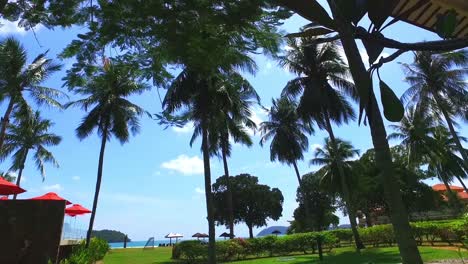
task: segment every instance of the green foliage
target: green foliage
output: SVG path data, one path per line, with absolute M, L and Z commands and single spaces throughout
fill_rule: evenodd
M 207 256 L 207 250 L 208 250 L 207 246 L 202 244 L 200 241 L 196 240 L 192 240 L 188 241 L 183 241 L 175 245 L 173 250 L 173 254 L 172 258 L 175 259 L 183 259 L 187 261 L 187 263 L 194 263 L 198 259 L 205 259 Z
M 388 121 L 394 122 L 398 122 L 403 118 L 404 114 L 404 108 L 402 103 L 398 97 L 397 97 L 393 91 L 386 83 L 381 80 L 379 81 L 380 86 L 381 98 L 384 110 L 384 115 Z
M 109 243 L 119 242 L 123 242 L 125 237 L 125 234 L 119 231 L 111 230 L 93 230 L 91 235 L 92 237 L 96 237 L 104 240 L 108 242 Z M 127 242 L 131 242 L 130 238 L 127 238 Z
M 79 245 L 74 248 L 72 254 L 66 259 L 60 262 L 63 264 L 92 264 L 99 260 L 102 260 L 110 248 L 108 243 L 105 240 L 97 238 L 92 238 L 90 244 L 88 248 L 85 247 L 85 243 L 84 241 Z

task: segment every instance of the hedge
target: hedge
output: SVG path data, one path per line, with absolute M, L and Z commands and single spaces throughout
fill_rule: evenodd
M 331 251 L 334 247 L 338 247 L 342 244 L 348 244 L 353 241 L 353 235 L 351 229 L 338 229 L 335 230 L 319 232 L 301 233 L 284 236 L 268 236 L 259 238 L 247 239 L 236 239 L 216 242 L 216 248 L 217 258 L 222 261 L 238 260 L 243 259 L 249 256 L 254 257 L 295 254 L 304 253 L 302 254 L 316 253 L 317 249 L 317 240 L 321 238 L 323 250 L 327 251 Z M 468 246 L 468 218 L 460 219 L 461 220 L 417 222 L 411 224 L 415 238 L 421 245 L 424 242 L 434 244 L 436 241 L 450 244 L 454 243 L 460 243 L 466 247 Z M 364 244 L 375 247 L 382 246 L 393 246 L 396 244 L 392 226 L 390 225 L 379 225 L 371 227 L 359 229 L 359 233 Z M 185 260 L 188 263 L 193 263 L 207 258 L 207 245 L 203 244 L 199 241 L 183 241 L 175 245 L 173 252 L 173 258 Z
M 99 260 L 102 260 L 110 248 L 108 242 L 102 239 L 95 237 L 91 239 L 90 244 L 88 248 L 85 247 L 85 241 L 82 241 L 78 246 L 74 247 L 72 253 L 68 258 L 61 261 L 60 264 L 92 264 Z

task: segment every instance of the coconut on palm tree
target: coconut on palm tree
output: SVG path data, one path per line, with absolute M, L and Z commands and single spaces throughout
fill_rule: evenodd
M 129 67 L 117 63 L 113 64 L 110 59 L 105 59 L 103 67 L 94 67 L 95 72 L 78 78 L 68 78 L 66 84 L 75 93 L 86 97 L 76 101 L 68 103 L 66 107 L 75 106 L 81 107 L 87 113 L 76 130 L 77 137 L 82 140 L 91 135 L 95 129 L 101 141 L 96 185 L 91 216 L 87 233 L 86 242 L 86 246 L 89 246 L 90 239 L 96 213 L 103 172 L 105 150 L 107 141 L 114 137 L 122 144 L 128 142 L 131 134 L 135 135 L 139 132 L 140 128 L 139 118 L 147 112 L 137 105 L 128 100 L 130 96 L 141 93 L 149 89 L 149 86 L 138 81 L 136 72 Z
M 465 80 L 468 73 L 468 51 L 463 50 L 444 53 L 439 53 L 428 51 L 415 52 L 414 63 L 410 64 L 403 63 L 403 68 L 406 74 L 405 80 L 411 85 L 404 94 L 402 98 L 411 105 L 416 105 L 423 111 L 430 113 L 435 116 L 441 116 L 445 121 L 447 125 L 459 152 L 463 159 L 465 170 L 468 170 L 468 152 L 465 151 L 455 129 L 455 123 L 454 119 L 458 117 L 465 118 L 466 112 L 466 105 L 468 102 L 468 93 L 467 89 L 468 85 Z
M 0 42 L 0 82 L 1 92 L 0 99 L 9 101 L 1 122 L 0 133 L 0 151 L 3 147 L 6 131 L 12 114 L 19 105 L 28 105 L 28 99 L 32 99 L 36 104 L 40 105 L 45 104 L 61 108 L 62 106 L 57 100 L 66 95 L 58 90 L 43 86 L 42 83 L 52 74 L 60 70 L 61 66 L 46 58 L 47 52 L 39 55 L 33 60 L 31 64 L 27 64 L 27 52 L 20 42 L 14 38 L 10 37 Z
M 289 48 L 285 56 L 280 57 L 280 64 L 287 68 L 298 76 L 294 79 L 288 82 L 282 93 L 285 96 L 293 98 L 299 97 L 298 113 L 301 117 L 314 120 L 320 128 L 326 130 L 329 135 L 330 146 L 337 148 L 338 143 L 335 137 L 332 126 L 332 122 L 338 125 L 348 122 L 355 119 L 355 114 L 353 108 L 346 99 L 347 95 L 355 99 L 357 96 L 354 84 L 349 81 L 349 69 L 340 56 L 336 43 L 329 43 L 318 45 L 314 38 L 303 37 L 300 42 L 295 39 L 288 40 Z M 356 215 L 351 203 L 350 192 L 346 183 L 343 166 L 339 158 L 336 165 L 341 179 L 341 193 L 347 208 L 350 222 L 353 232 L 356 248 L 358 251 L 364 247 L 359 235 L 357 228 Z M 334 152 L 339 153 L 336 149 Z
M 49 147 L 58 145 L 61 141 L 61 137 L 49 132 L 49 131 L 53 124 L 50 120 L 45 119 L 41 119 L 39 111 L 33 112 L 27 111 L 30 112 L 26 114 L 22 113 L 21 115 L 17 114 L 15 118 L 15 123 L 9 125 L 5 139 L 2 155 L 5 157 L 12 154 L 12 165 L 9 170 L 12 171 L 18 171 L 18 176 L 15 183 L 20 186 L 22 176 L 29 153 L 33 151 L 32 159 L 35 163 L 37 168 L 40 172 L 43 179 L 44 180 L 46 176 L 45 163 L 49 162 L 58 168 L 58 164 L 52 153 L 46 148 Z M 16 199 L 16 194 L 13 198 Z

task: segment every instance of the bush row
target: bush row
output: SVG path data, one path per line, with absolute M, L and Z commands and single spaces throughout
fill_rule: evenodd
M 294 234 L 280 237 L 272 236 L 250 239 L 236 239 L 216 242 L 216 253 L 219 260 L 224 261 L 244 259 L 248 256 L 253 256 L 258 257 L 262 256 L 285 255 L 296 253 L 316 253 L 317 249 L 317 241 L 322 241 L 322 246 L 324 251 L 328 251 L 343 244 L 348 244 L 353 242 L 353 235 L 351 229 L 339 229 L 329 231 Z M 463 220 L 419 222 L 411 224 L 416 240 L 420 243 L 424 242 L 432 243 L 439 241 L 450 243 L 454 242 L 461 243 L 465 243 L 468 236 L 468 219 Z M 380 225 L 371 227 L 359 229 L 359 233 L 363 242 L 367 245 L 378 246 L 394 246 L 395 240 L 392 225 Z M 173 247 L 173 258 L 186 260 L 188 264 L 207 258 L 207 245 L 202 244 L 198 241 L 184 241 Z
M 90 244 L 88 248 L 85 247 L 85 241 L 84 241 L 73 249 L 72 254 L 68 258 L 61 261 L 60 264 L 92 264 L 99 260 L 102 260 L 110 248 L 108 242 L 102 239 L 95 237 L 91 239 Z

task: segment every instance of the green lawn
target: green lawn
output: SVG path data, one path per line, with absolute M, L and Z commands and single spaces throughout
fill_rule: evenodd
M 349 248 L 336 249 L 330 254 L 326 254 L 323 262 L 324 264 L 339 263 L 355 264 L 370 263 L 399 263 L 399 257 L 397 248 L 372 248 L 363 251 L 361 255 L 358 255 Z M 134 249 L 116 249 L 109 252 L 104 259 L 104 264 L 173 264 L 178 262 L 170 260 L 171 248 L 158 248 L 150 250 Z M 230 262 L 237 264 L 256 264 L 279 263 L 298 264 L 313 263 L 318 262 L 318 255 L 299 255 L 297 256 L 289 256 L 255 259 L 242 261 Z M 435 249 L 428 247 L 421 247 L 420 250 L 423 256 L 425 262 L 445 259 L 458 259 L 458 252 L 450 250 Z M 463 255 L 466 260 L 468 257 L 468 251 L 464 251 Z

